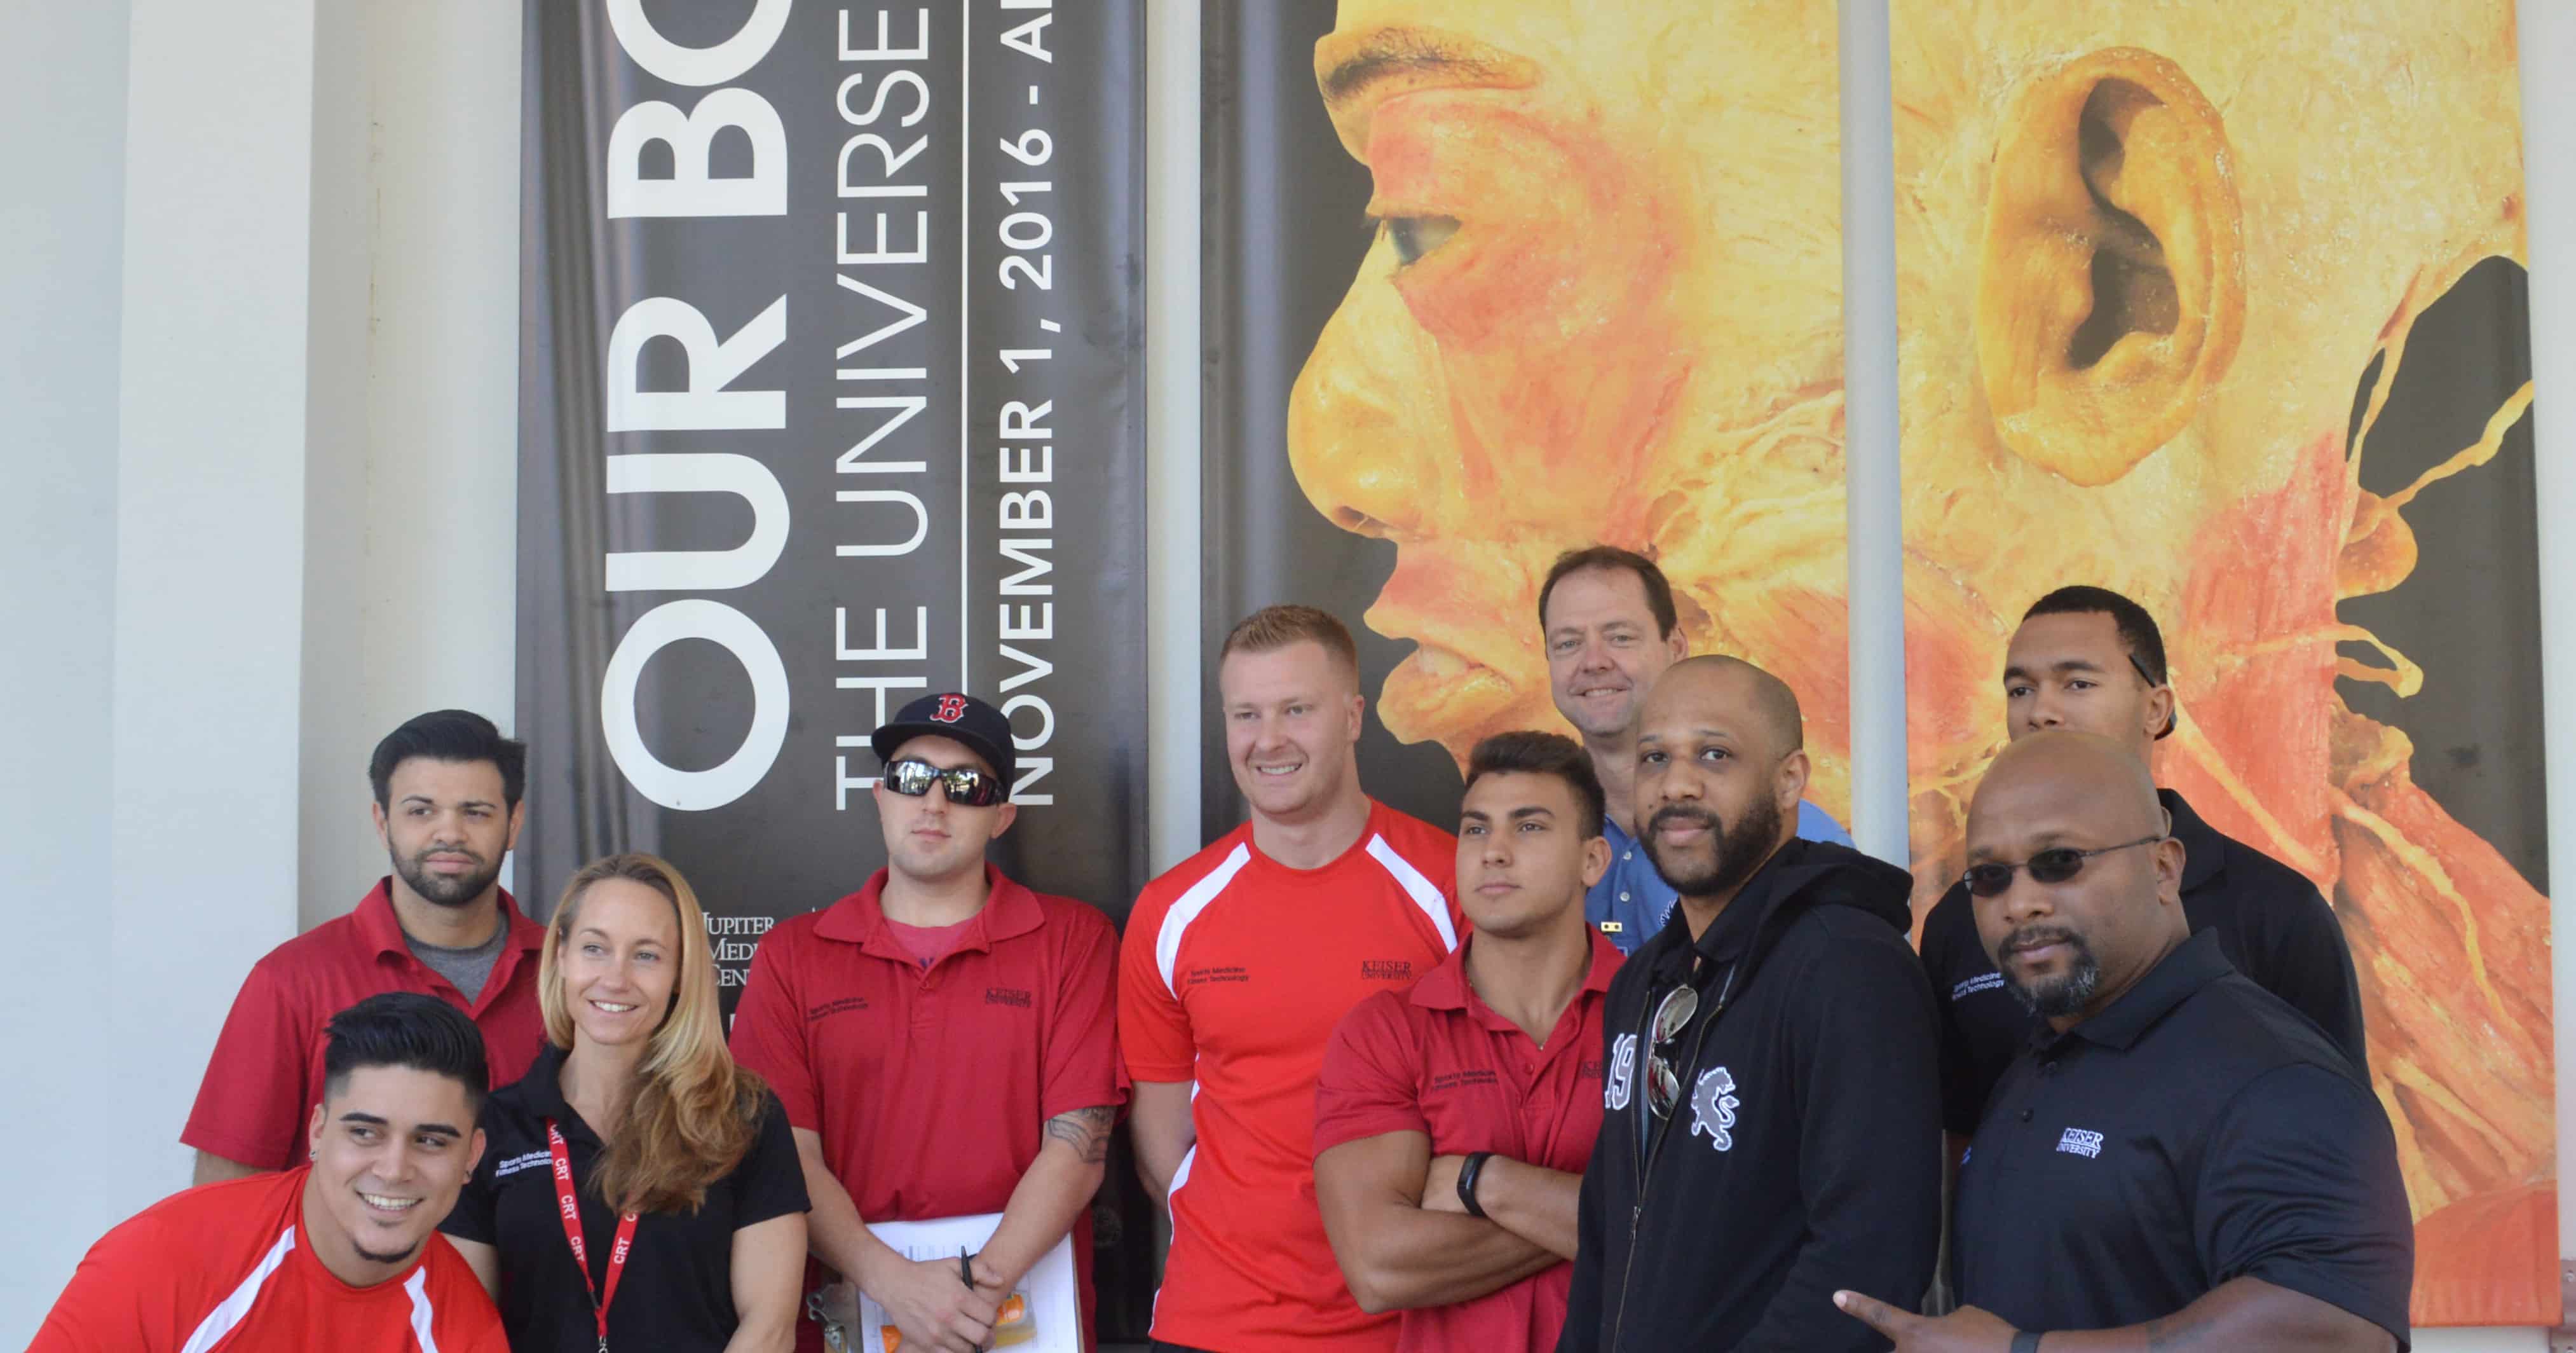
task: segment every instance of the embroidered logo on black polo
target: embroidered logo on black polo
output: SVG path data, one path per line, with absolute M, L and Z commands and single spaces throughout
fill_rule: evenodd
M 1360 960 L 1360 975 L 1364 981 L 1410 981 L 1413 975 L 1413 966 L 1410 960 L 1381 960 Z
M 1695 1137 L 1705 1133 L 1710 1137 L 1713 1148 L 1720 1152 L 1728 1152 L 1734 1143 L 1730 1131 L 1737 1121 L 1736 1110 L 1741 1103 L 1733 1092 L 1738 1088 L 1727 1068 L 1720 1066 L 1703 1073 L 1698 1080 L 1692 1096 L 1694 1120 L 1690 1133 Z
M 1025 1009 L 1032 1007 L 1032 993 L 1028 990 L 999 987 L 987 987 L 984 998 L 987 1005 L 999 1005 Z
M 1982 992 L 2003 989 L 2004 979 L 1999 970 L 1982 974 L 1962 981 L 1954 985 L 1950 996 L 1954 1003 L 1968 996 Z
M 1618 1035 L 1613 1048 L 1610 1071 L 1605 1084 L 1604 1098 L 1605 1108 L 1611 1111 L 1625 1111 L 1631 1102 L 1638 1038 L 1633 1032 Z
M 2098 1158 L 2104 1142 L 2104 1136 L 2101 1132 L 2069 1127 L 2064 1130 L 2056 1149 L 2059 1153 L 2074 1154 L 2090 1159 Z
M 505 1178 L 526 1169 L 539 1169 L 551 1167 L 552 1160 L 550 1151 L 535 1151 L 500 1161 L 495 1168 L 495 1178 Z

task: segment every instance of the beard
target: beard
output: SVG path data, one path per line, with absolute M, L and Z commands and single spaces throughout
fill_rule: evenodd
M 2041 942 L 2061 942 L 2068 946 L 2074 958 L 2064 975 L 2029 985 L 2014 976 L 2009 965 L 1999 964 L 2008 990 L 2026 1010 L 2042 1018 L 2062 1018 L 2080 1014 L 2098 991 L 2101 977 L 2100 965 L 2082 936 L 2062 927 L 2025 927 L 2012 932 L 1999 948 L 2006 958 L 2023 945 Z
M 500 871 L 498 862 L 462 875 L 444 876 L 431 872 L 425 865 L 426 852 L 408 859 L 399 854 L 389 852 L 394 870 L 411 890 L 425 900 L 442 907 L 462 907 L 477 899 L 496 882 Z M 452 850 L 441 853 L 461 853 Z
M 1644 841 L 1649 858 L 1664 881 L 1685 897 L 1706 897 L 1732 893 L 1750 879 L 1768 859 L 1777 844 L 1782 818 L 1776 803 L 1767 798 L 1756 799 L 1731 831 L 1708 809 L 1692 803 L 1669 804 L 1655 812 L 1647 823 Z M 1660 827 L 1669 822 L 1693 822 L 1705 827 L 1714 846 L 1712 858 L 1704 866 L 1678 852 L 1669 853 L 1661 846 Z

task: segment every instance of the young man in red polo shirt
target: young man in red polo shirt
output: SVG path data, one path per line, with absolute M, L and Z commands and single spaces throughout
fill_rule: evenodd
M 1609 867 L 1604 792 L 1583 747 L 1559 735 L 1520 731 L 1487 738 L 1471 752 L 1457 854 L 1458 891 L 1473 932 L 1459 950 L 1408 991 L 1374 994 L 1343 1019 L 1326 1053 L 1317 1096 L 1314 1166 L 1322 1213 L 1342 1270 L 1364 1310 L 1401 1311 L 1399 1353 L 1482 1353 L 1553 1349 L 1565 1320 L 1582 1176 L 1604 1116 L 1601 1009 L 1621 953 L 1586 923 L 1585 892 Z
M 1134 1089 L 1132 1120 L 1139 1167 L 1149 1191 L 1168 1202 L 1173 1234 L 1151 1332 L 1157 1346 L 1260 1353 L 1264 1350 L 1391 1350 L 1396 1317 L 1361 1310 L 1338 1269 L 1315 1200 L 1312 1153 L 1316 1078 L 1332 1028 L 1365 997 L 1410 985 L 1455 950 L 1459 922 L 1451 894 L 1456 844 L 1448 833 L 1373 802 L 1361 789 L 1354 758 L 1363 709 L 1354 644 L 1340 621 L 1310 606 L 1276 606 L 1242 621 L 1221 648 L 1219 682 L 1232 774 L 1250 806 L 1250 821 L 1146 886 L 1128 921 L 1121 956 L 1119 1042 Z
M 416 716 L 379 742 L 369 762 L 374 822 L 393 869 L 352 911 L 279 946 L 253 966 L 229 1013 L 181 1140 L 196 1151 L 196 1184 L 288 1168 L 304 1151 L 304 1126 L 321 1096 L 325 1025 L 333 1014 L 379 992 L 408 991 L 442 998 L 470 1015 L 482 1033 L 495 1083 L 515 1082 L 533 1061 L 545 1034 L 535 981 L 544 928 L 522 916 L 497 878 L 522 825 L 525 745 L 504 737 L 489 720 L 465 710 L 445 710 Z
M 1047 1252 L 1072 1233 L 1088 1340 L 1092 1241 L 1087 1207 L 1098 1188 L 1120 1095 L 1115 1056 L 1115 931 L 1103 913 L 1078 901 L 1034 893 L 985 863 L 986 847 L 1013 822 L 1014 743 L 1007 718 L 984 701 L 953 692 L 915 700 L 871 738 L 886 770 L 874 793 L 889 861 L 859 892 L 775 927 L 759 945 L 730 1038 L 736 1060 L 764 1076 L 783 1102 L 806 1170 L 811 1254 L 881 1304 L 900 1329 L 905 1347 L 970 1353 L 987 1345 L 1000 1303 Z M 926 1220 L 1001 1212 L 999 1228 L 972 1260 L 973 1287 L 963 1282 L 956 1258 L 913 1263 L 868 1232 L 865 1222 Z M 822 1350 L 821 1330 L 810 1318 L 799 1321 L 798 1348 Z

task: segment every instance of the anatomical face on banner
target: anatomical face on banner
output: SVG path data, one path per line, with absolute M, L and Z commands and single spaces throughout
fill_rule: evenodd
M 2536 579 L 2515 38 L 2510 0 L 2399 0 L 2362 9 L 2186 0 L 2152 6 L 1900 0 L 1893 7 L 1909 774 L 1919 908 L 1958 873 L 1966 796 L 2004 738 L 2003 646 L 2027 605 L 2058 585 L 2087 582 L 2132 594 L 2163 622 L 2181 718 L 2155 769 L 2215 826 L 2306 873 L 2336 907 L 2359 969 L 2374 1087 L 2393 1118 L 2418 1227 L 2418 1323 L 2547 1323 L 2558 1316 L 2548 915 L 2541 811 Z M 1211 633 L 1265 601 L 1312 600 L 1360 622 L 1371 791 L 1436 820 L 1455 806 L 1454 763 L 1484 734 L 1554 727 L 1535 592 L 1558 551 L 1602 541 L 1645 551 L 1670 575 L 1692 651 L 1736 653 L 1783 676 L 1803 702 L 1818 805 L 1843 816 L 1850 786 L 1836 7 L 1828 0 L 1622 5 L 1306 2 L 1209 6 L 1208 615 Z M 1210 827 L 1235 820 L 1211 755 Z

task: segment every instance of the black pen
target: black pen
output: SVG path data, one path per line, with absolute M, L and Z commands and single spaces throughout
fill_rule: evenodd
M 971 1291 L 976 1286 L 971 1267 L 971 1260 L 969 1252 L 965 1247 L 961 1247 L 959 1259 L 961 1279 Z

